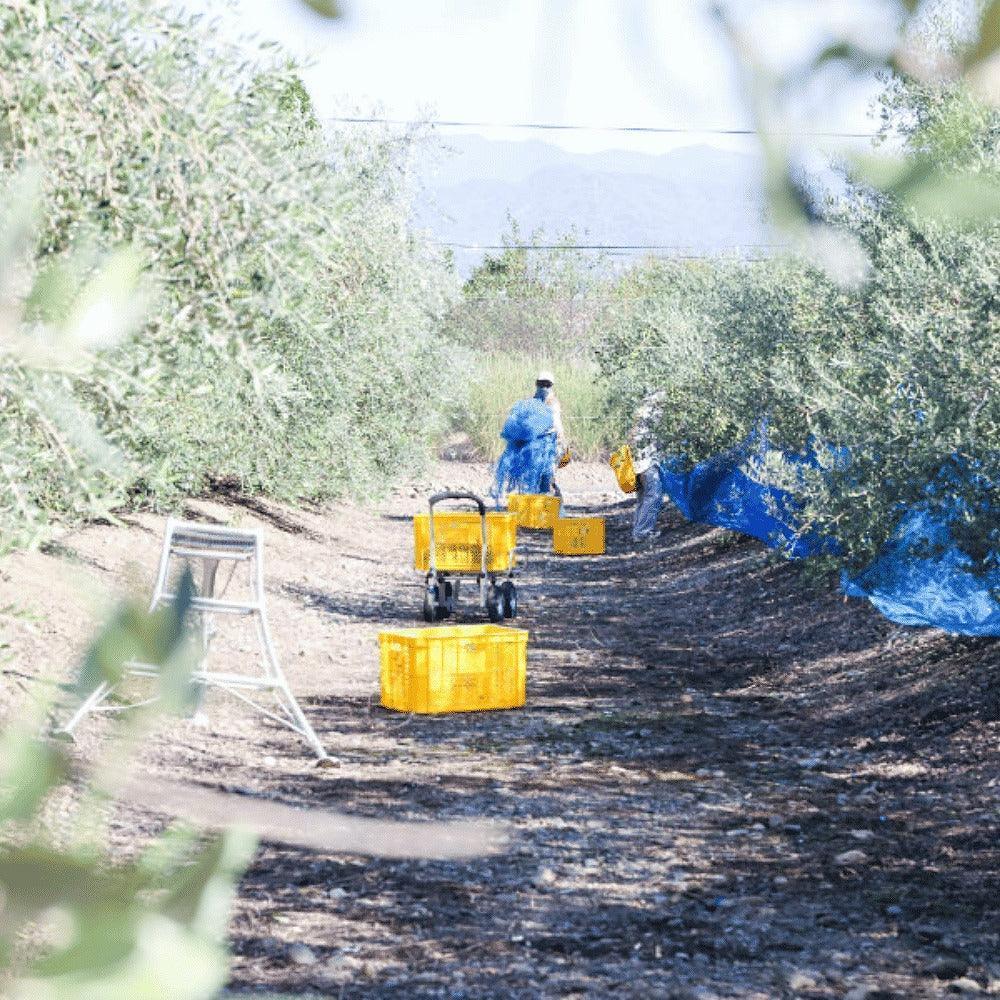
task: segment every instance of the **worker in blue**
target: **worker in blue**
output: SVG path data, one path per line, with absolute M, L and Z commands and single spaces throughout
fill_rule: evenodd
M 531 494 L 548 494 L 555 490 L 555 471 L 566 449 L 560 404 L 555 392 L 553 374 L 546 370 L 538 372 L 533 397 L 517 401 L 509 412 L 500 435 L 507 444 L 496 466 L 492 495 L 500 505 L 508 492 Z

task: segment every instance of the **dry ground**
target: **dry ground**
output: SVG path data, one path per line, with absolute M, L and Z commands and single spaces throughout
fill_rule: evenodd
M 605 468 L 570 466 L 563 479 L 572 506 L 608 514 L 609 552 L 604 558 L 553 557 L 544 534 L 528 535 L 520 623 L 530 630 L 528 708 L 519 711 L 429 718 L 394 715 L 377 705 L 377 631 L 417 622 L 420 593 L 410 565 L 410 516 L 434 486 L 485 488 L 484 467 L 445 462 L 428 482 L 403 490 L 380 508 L 292 511 L 264 502 L 221 497 L 189 502 L 191 516 L 265 527 L 272 625 L 288 676 L 340 768 L 317 770 L 296 738 L 217 696 L 209 702 L 210 726 L 165 721 L 143 752 L 145 768 L 290 803 L 389 818 L 494 817 L 511 823 L 516 837 L 508 853 L 471 863 L 405 863 L 332 856 L 264 845 L 242 884 L 231 927 L 234 991 L 342 997 L 928 997 L 963 991 L 1000 994 L 1000 646 L 892 626 L 866 605 L 805 586 L 796 567 L 777 563 L 756 543 L 664 515 L 665 533 L 658 546 L 635 553 L 628 540 L 629 512 Z M 0 714 L 67 676 L 100 611 L 92 594 L 150 584 L 164 519 L 140 514 L 121 527 L 89 526 L 41 553 L 19 554 L 0 561 L 0 620 L 6 644 Z M 166 822 L 155 812 L 121 810 L 113 834 L 124 847 L 136 845 Z M 221 640 L 215 658 L 229 669 L 247 659 L 254 643 L 237 632 Z M 82 728 L 77 749 L 88 757 L 103 737 L 96 721 Z

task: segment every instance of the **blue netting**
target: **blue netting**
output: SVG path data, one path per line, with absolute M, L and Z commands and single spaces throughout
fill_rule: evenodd
M 665 493 L 684 515 L 692 520 L 726 528 L 750 535 L 794 558 L 802 558 L 825 550 L 829 545 L 814 535 L 800 536 L 796 530 L 796 502 L 788 492 L 763 483 L 763 473 L 758 471 L 766 449 L 764 434 L 754 434 L 743 445 L 699 463 L 685 473 L 683 460 L 677 457 L 661 463 L 660 473 Z M 815 460 L 809 455 L 786 455 L 786 460 L 794 464 L 812 464 Z
M 554 429 L 553 410 L 543 402 L 535 398 L 528 398 L 516 402 L 509 412 L 500 436 L 510 444 L 522 444 L 529 443 L 542 436 L 551 433 Z
M 1000 635 L 1000 566 L 985 573 L 976 573 L 972 559 L 954 543 L 946 516 L 918 508 L 906 513 L 893 535 L 871 565 L 853 577 L 843 574 L 841 580 L 842 590 L 849 596 L 867 598 L 887 618 L 900 624 L 934 626 L 952 633 L 976 636 Z
M 514 404 L 505 422 L 501 436 L 507 443 L 504 451 L 497 463 L 491 495 L 498 498 L 508 492 L 533 493 L 548 493 L 551 488 L 556 459 L 557 446 L 552 411 L 546 404 L 536 399 L 525 399 Z
M 989 572 L 975 572 L 972 559 L 957 546 L 949 529 L 947 515 L 917 507 L 902 516 L 899 527 L 873 563 L 854 577 L 842 576 L 842 590 L 850 596 L 868 598 L 884 616 L 900 624 L 933 626 L 958 635 L 1000 635 L 1000 564 L 994 554 Z M 763 484 L 752 474 L 763 446 L 763 435 L 754 435 L 745 445 L 683 470 L 683 461 L 675 457 L 659 466 L 665 493 L 689 519 L 746 533 L 795 558 L 835 550 L 835 543 L 813 536 L 800 537 L 795 530 L 796 501 L 790 493 Z M 815 464 L 810 452 L 784 457 L 793 463 Z

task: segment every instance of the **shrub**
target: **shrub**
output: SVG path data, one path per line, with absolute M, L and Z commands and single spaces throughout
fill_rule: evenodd
M 980 566 L 991 565 L 1000 550 L 996 484 L 1000 482 L 1000 401 L 995 390 L 1000 361 L 998 294 L 1000 226 L 988 218 L 968 226 L 937 221 L 922 210 L 854 183 L 845 202 L 823 208 L 829 222 L 859 242 L 870 259 L 870 277 L 856 289 L 839 287 L 821 270 L 793 256 L 757 263 L 700 266 L 648 263 L 622 278 L 597 356 L 603 377 L 611 384 L 615 423 L 623 430 L 643 393 L 661 388 L 668 399 L 659 434 L 664 451 L 694 462 L 738 444 L 766 420 L 767 440 L 776 449 L 815 448 L 821 467 L 808 473 L 783 465 L 775 453 L 767 474 L 801 499 L 803 530 L 814 529 L 839 541 L 838 561 L 856 569 L 870 561 L 895 529 L 904 511 L 919 503 L 948 512 L 956 539 Z M 932 156 L 944 171 L 974 171 L 983 183 L 995 183 L 1000 113 L 951 92 L 899 85 L 888 92 L 885 114 L 913 121 L 912 144 L 921 156 Z
M 543 368 L 554 371 L 571 449 L 580 458 L 594 458 L 612 442 L 605 416 L 605 386 L 597 379 L 591 347 L 603 334 L 601 320 L 606 305 L 607 279 L 603 262 L 572 248 L 578 238 L 572 232 L 550 243 L 541 230 L 525 240 L 512 219 L 503 252 L 487 256 L 465 284 L 461 297 L 449 310 L 442 330 L 462 363 L 467 388 L 464 401 L 454 412 L 453 429 L 467 434 L 479 455 L 494 461 L 502 449 L 499 433 L 511 404 L 533 393 L 536 373 Z
M 503 241 L 505 250 L 487 255 L 465 283 L 462 296 L 453 306 L 446 317 L 445 330 L 451 341 L 477 351 L 580 360 L 589 360 L 589 351 L 602 309 L 606 278 L 604 261 L 573 248 L 579 240 L 574 230 L 551 242 L 540 229 L 524 239 L 515 220 L 510 219 Z
M 5 375 L 0 445 L 6 445 L 0 517 L 8 539 L 37 511 L 77 517 L 131 500 L 154 503 L 204 488 L 215 478 L 235 479 L 244 488 L 289 497 L 377 491 L 387 480 L 422 459 L 447 403 L 447 361 L 434 334 L 451 286 L 444 261 L 409 232 L 405 160 L 414 137 L 323 135 L 290 64 L 246 65 L 243 55 L 220 47 L 196 19 L 133 0 L 48 0 L 0 8 L 0 79 L 19 81 L 0 90 L 0 176 L 8 180 L 26 163 L 38 164 L 41 184 L 39 237 L 23 258 L 33 277 L 83 250 L 130 245 L 141 256 L 154 302 L 143 325 L 123 342 L 99 350 L 85 372 L 36 373 L 21 367 Z M 43 417 L 39 396 L 67 390 L 124 459 L 119 465 L 88 469 L 88 457 L 68 430 Z

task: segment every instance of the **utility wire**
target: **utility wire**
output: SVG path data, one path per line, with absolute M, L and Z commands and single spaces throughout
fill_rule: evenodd
M 715 252 L 691 253 L 692 248 L 667 245 L 558 244 L 538 245 L 487 245 L 441 241 L 428 241 L 431 245 L 452 249 L 476 251 L 536 250 L 541 251 L 599 251 L 610 257 L 633 257 L 640 253 L 646 253 L 662 260 L 693 261 L 708 260 L 716 261 L 730 259 L 748 262 L 768 259 L 767 251 L 780 250 L 783 245 L 752 245 L 723 248 Z M 741 251 L 758 251 L 752 254 Z
M 741 136 L 756 136 L 759 130 L 749 128 L 709 126 L 705 127 L 672 127 L 627 125 L 607 126 L 535 122 L 506 122 L 463 120 L 432 120 L 420 121 L 383 117 L 341 116 L 328 116 L 325 121 L 347 124 L 376 124 L 398 126 L 410 126 L 425 125 L 432 127 L 509 129 L 551 131 L 598 132 L 682 135 L 687 134 L 699 134 Z M 775 135 L 798 135 L 815 138 L 876 138 L 880 132 L 846 132 L 817 130 L 805 132 L 781 131 L 769 133 Z
M 670 261 L 723 261 L 727 260 L 745 262 L 761 261 L 769 259 L 766 255 L 752 256 L 748 255 L 728 256 L 723 251 L 718 254 L 650 254 L 649 256 L 659 260 Z M 636 257 L 634 253 L 626 252 L 609 251 L 607 256 L 616 257 Z
M 688 246 L 631 244 L 527 244 L 493 245 L 430 240 L 432 245 L 461 249 L 480 250 L 586 250 L 609 251 L 690 251 L 694 248 Z M 726 248 L 720 252 L 728 250 L 757 250 L 782 249 L 782 244 L 748 245 Z

